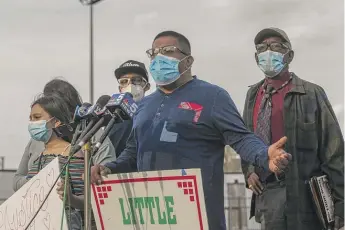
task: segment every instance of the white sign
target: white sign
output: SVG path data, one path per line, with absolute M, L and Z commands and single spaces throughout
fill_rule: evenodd
M 59 199 L 55 186 L 39 212 L 30 225 L 28 224 L 32 219 L 45 199 L 57 178 L 60 172 L 58 157 L 45 167 L 35 176 L 31 179 L 19 190 L 15 193 L 0 206 L 0 230 L 22 230 L 26 229 L 31 230 L 56 230 L 60 229 L 62 212 L 63 202 Z M 66 218 L 64 216 L 64 225 L 62 229 L 67 230 Z M 5 187 L 10 185 L 1 185 Z
M 167 229 L 172 230 L 207 230 L 208 228 L 200 169 L 188 169 L 182 170 L 154 171 L 135 173 L 109 175 L 101 185 L 92 185 L 92 205 L 98 230 L 106 230 L 110 229 L 123 230 L 163 230 Z

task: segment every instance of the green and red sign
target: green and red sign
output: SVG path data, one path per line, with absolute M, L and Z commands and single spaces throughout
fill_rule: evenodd
M 92 205 L 98 229 L 132 230 L 134 225 L 136 229 L 151 230 L 162 230 L 166 229 L 173 230 L 187 229 L 192 230 L 204 230 L 208 229 L 200 171 L 199 169 L 184 170 L 187 175 L 181 175 L 181 170 L 155 171 L 136 173 L 109 175 L 100 186 L 92 185 Z

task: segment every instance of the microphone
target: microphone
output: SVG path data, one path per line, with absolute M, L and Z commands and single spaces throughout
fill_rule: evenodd
M 89 121 L 88 124 L 84 130 L 83 130 L 78 139 L 76 142 L 80 142 L 83 137 L 89 132 L 99 118 L 98 114 L 97 113 L 103 109 L 109 100 L 110 98 L 111 97 L 107 95 L 103 95 L 96 101 L 95 105 L 89 107 L 87 111 L 83 115 L 83 119 L 85 119 Z
M 87 112 L 92 105 L 91 104 L 86 102 L 85 104 L 84 102 L 81 106 L 77 106 L 73 117 L 73 121 L 76 122 L 80 122 L 83 118 L 83 117 Z
M 125 93 L 121 94 L 114 94 L 109 101 L 106 106 L 106 107 L 109 111 L 113 111 L 114 114 L 115 112 L 115 116 L 113 116 L 99 139 L 93 149 L 93 154 L 95 154 L 99 149 L 101 145 L 109 134 L 109 133 L 117 121 L 122 122 L 125 120 L 133 119 L 132 118 L 138 108 L 133 99 L 131 94 L 129 93 Z
M 108 102 L 106 106 L 106 107 L 111 113 L 115 113 L 116 114 L 124 120 L 128 120 L 132 119 L 138 108 L 137 104 L 134 102 L 132 94 L 131 94 L 127 92 L 125 93 L 117 94 L 113 94 L 111 98 Z
M 106 107 L 106 105 L 111 98 L 111 97 L 107 95 L 103 95 L 105 103 L 102 103 L 102 106 L 99 107 L 94 109 L 93 114 L 96 117 L 101 118 L 99 117 L 104 117 L 105 119 L 105 121 L 103 121 L 107 124 L 109 123 L 112 117 L 114 117 L 114 116 Z
M 74 154 L 80 150 L 85 144 L 86 143 L 91 139 L 102 126 L 104 126 L 104 122 L 105 118 L 103 117 L 102 116 L 97 122 L 90 130 L 90 131 L 85 134 L 81 139 L 78 144 L 74 146 L 72 153 L 73 154 Z
M 92 105 L 84 115 L 83 113 L 83 118 L 86 119 L 91 119 L 89 123 L 85 129 L 84 129 L 79 138 L 77 142 L 78 144 L 74 148 L 73 154 L 79 151 L 84 144 L 89 141 L 96 132 L 103 126 L 104 126 L 106 118 L 102 115 L 105 113 L 101 111 L 104 111 L 105 104 L 106 105 L 110 98 L 110 96 L 106 95 L 102 95 L 97 101 L 93 107 Z
M 95 145 L 93 149 L 93 154 L 91 155 L 93 155 L 97 152 L 107 136 L 109 135 L 109 133 L 113 127 L 116 122 L 116 117 L 112 117 L 109 122 L 105 129 L 104 130 L 101 136 Z
M 84 123 L 79 122 L 82 121 L 83 116 L 87 113 L 88 110 L 91 105 L 91 104 L 86 102 L 81 105 L 82 106 L 77 106 L 73 117 L 73 123 L 77 125 L 74 131 L 74 133 L 71 139 L 71 146 L 75 145 L 75 144 L 81 133 L 86 124 L 83 122 Z
M 93 106 L 89 107 L 87 112 L 84 114 L 83 118 L 86 119 L 98 118 L 102 115 L 102 111 L 104 111 L 106 105 L 111 98 L 109 95 L 102 95 L 96 102 Z

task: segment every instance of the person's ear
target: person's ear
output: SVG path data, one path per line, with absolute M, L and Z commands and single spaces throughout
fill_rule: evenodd
M 151 86 L 150 83 L 147 83 L 145 87 L 144 88 L 144 92 L 148 91 L 148 89 L 149 91 Z
M 186 61 L 187 67 L 187 68 L 192 66 L 194 62 L 194 57 L 193 56 L 189 56 Z
M 61 126 L 62 122 L 61 124 L 61 121 L 57 120 L 54 125 L 54 128 L 56 128 L 60 126 Z
M 295 51 L 292 50 L 288 51 L 289 52 L 285 55 L 284 59 L 285 59 L 287 60 L 283 60 L 288 64 L 290 64 L 292 61 L 294 57 L 294 52 Z

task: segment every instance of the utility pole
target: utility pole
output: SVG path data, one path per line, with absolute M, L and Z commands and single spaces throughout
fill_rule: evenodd
M 89 7 L 89 101 L 92 105 L 93 104 L 94 96 L 94 17 L 93 8 L 94 4 L 95 4 L 101 1 L 102 0 L 80 0 L 81 3 Z
M 0 158 L 0 170 L 4 170 L 5 168 L 5 158 L 6 157 L 2 156 Z
M 86 151 L 84 157 L 84 230 L 91 230 L 91 195 L 90 174 L 90 164 L 89 164 L 91 156 L 90 143 L 86 143 L 84 147 Z M 90 60 L 89 67 L 89 87 L 90 103 L 93 104 L 94 94 L 94 32 L 93 27 L 94 29 L 93 6 L 94 4 L 102 0 L 80 0 L 81 3 L 89 7 L 89 62 Z
M 89 63 L 90 71 L 89 83 L 90 91 L 90 103 L 93 104 L 94 96 L 94 32 L 93 27 L 94 29 L 93 10 L 93 4 L 90 4 L 89 7 L 89 35 L 90 55 L 89 60 L 90 58 L 90 65 Z

